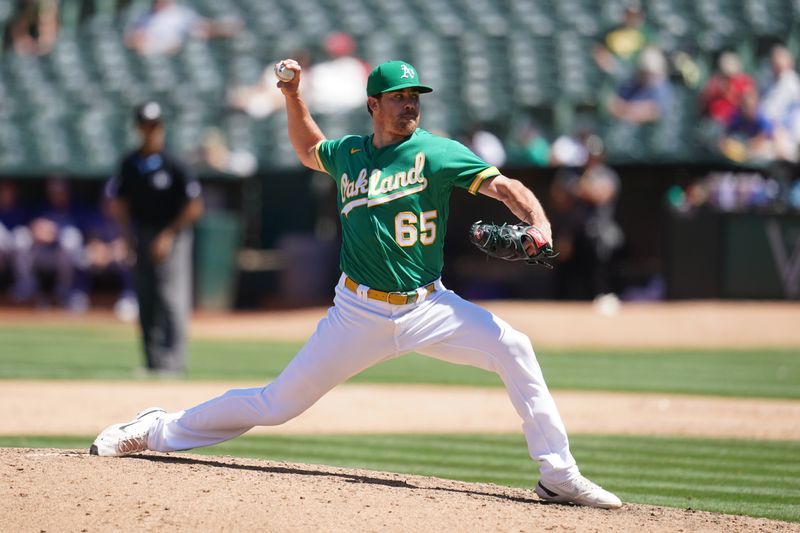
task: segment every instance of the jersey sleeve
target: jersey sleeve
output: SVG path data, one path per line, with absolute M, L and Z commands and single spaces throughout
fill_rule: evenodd
M 315 154 L 317 161 L 319 167 L 333 177 L 337 174 L 336 167 L 336 155 L 343 139 L 327 140 L 328 139 L 318 142 L 315 148 Z
M 476 195 L 482 184 L 487 180 L 500 175 L 500 171 L 494 166 L 488 164 L 461 143 L 450 140 L 442 155 L 442 159 L 439 163 L 439 172 L 454 186 L 465 189 L 472 195 Z

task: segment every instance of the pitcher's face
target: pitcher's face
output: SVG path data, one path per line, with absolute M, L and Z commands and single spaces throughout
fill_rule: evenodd
M 373 112 L 373 118 L 376 124 L 380 124 L 387 133 L 404 137 L 412 134 L 418 127 L 420 115 L 420 108 L 419 91 L 413 87 L 401 90 L 384 93 L 378 98 L 370 98 Z

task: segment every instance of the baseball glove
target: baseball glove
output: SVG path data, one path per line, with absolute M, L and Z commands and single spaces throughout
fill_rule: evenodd
M 479 221 L 472 224 L 470 231 L 470 241 L 482 251 L 490 256 L 509 261 L 524 260 L 527 264 L 539 265 L 552 269 L 552 264 L 547 261 L 553 259 L 558 256 L 541 231 L 536 226 L 519 224 L 515 225 L 502 225 L 490 224 Z

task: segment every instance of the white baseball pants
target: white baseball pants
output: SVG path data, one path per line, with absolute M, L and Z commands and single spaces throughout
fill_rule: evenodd
M 529 339 L 492 313 L 461 298 L 437 281 L 436 290 L 413 304 L 395 305 L 366 298 L 366 294 L 358 294 L 343 286 L 343 276 L 336 288 L 335 302 L 302 349 L 274 381 L 264 387 L 231 390 L 221 396 L 184 411 L 168 414 L 154 426 L 149 435 L 148 448 L 157 451 L 176 451 L 211 445 L 234 438 L 255 426 L 279 425 L 301 414 L 335 386 L 369 367 L 412 351 L 453 363 L 470 365 L 497 373 L 504 382 L 511 401 L 523 421 L 522 425 L 531 457 L 538 462 L 543 479 L 558 482 L 578 471 L 570 451 L 565 428 L 544 379 Z

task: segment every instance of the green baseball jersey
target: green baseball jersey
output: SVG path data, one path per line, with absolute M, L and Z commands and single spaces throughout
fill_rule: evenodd
M 315 148 L 319 166 L 334 178 L 338 190 L 337 199 L 343 235 L 339 267 L 357 282 L 382 291 L 409 291 L 425 285 L 440 277 L 443 265 L 443 247 L 449 207 L 449 197 L 453 187 L 460 187 L 475 195 L 485 180 L 499 175 L 499 170 L 485 162 L 460 143 L 417 129 L 411 136 L 399 143 L 376 149 L 372 143 L 372 136 L 346 136 L 339 139 L 321 141 Z

